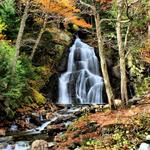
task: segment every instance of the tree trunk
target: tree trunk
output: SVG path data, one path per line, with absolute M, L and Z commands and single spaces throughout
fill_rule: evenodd
M 30 60 L 32 60 L 34 56 L 35 53 L 40 41 L 43 34 L 44 33 L 47 21 L 47 15 L 46 15 L 44 20 L 43 25 L 40 31 L 34 46 L 33 45 L 33 49 L 32 52 L 30 56 Z
M 101 63 L 100 61 L 103 77 L 105 86 L 108 99 L 109 104 L 111 108 L 112 108 L 116 107 L 114 105 L 114 97 L 112 89 L 110 82 L 108 73 L 106 60 L 105 55 L 105 54 L 103 46 L 104 45 L 101 32 L 100 21 L 100 17 L 98 13 L 97 13 L 95 9 L 94 17 L 95 17 L 96 33 L 98 41 L 99 56 L 101 61 Z
M 118 13 L 116 27 L 117 36 L 118 48 L 119 52 L 120 64 L 121 82 L 121 98 L 124 102 L 124 104 L 128 104 L 128 100 L 127 85 L 126 69 L 125 58 L 125 51 L 123 47 L 122 37 L 121 30 L 121 14 L 122 4 L 122 0 L 117 0 L 118 9 Z
M 16 66 L 17 60 L 19 56 L 19 51 L 21 43 L 22 38 L 24 31 L 25 27 L 25 23 L 28 17 L 28 12 L 30 5 L 30 0 L 27 0 L 23 15 L 21 21 L 19 30 L 17 38 L 15 48 L 16 46 L 15 58 L 13 59 L 12 68 L 12 73 L 14 74 L 16 70 Z
M 148 42 L 150 42 L 150 23 L 148 23 Z M 150 9 L 148 11 L 148 18 L 150 18 Z M 148 4 L 149 8 L 150 8 L 150 0 Z

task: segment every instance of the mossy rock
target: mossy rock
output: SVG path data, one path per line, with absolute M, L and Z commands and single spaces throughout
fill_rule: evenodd
M 62 57 L 63 53 L 65 49 L 65 46 L 58 44 L 55 45 L 55 50 L 57 53 L 55 59 L 55 61 L 59 61 Z
M 36 102 L 37 104 L 42 105 L 40 104 L 45 104 L 46 102 L 46 98 L 40 93 L 36 90 L 34 89 L 32 89 L 32 94 L 33 98 Z
M 66 31 L 58 29 L 59 28 L 54 27 L 52 28 L 47 29 L 52 35 L 52 40 L 56 42 L 57 44 L 61 44 L 68 45 L 71 43 L 72 35 L 72 34 Z

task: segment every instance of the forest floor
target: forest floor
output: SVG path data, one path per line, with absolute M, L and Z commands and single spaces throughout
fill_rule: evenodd
M 65 118 L 63 116 L 57 119 L 55 123 L 46 127 L 47 132 L 51 139 L 46 141 L 52 141 L 54 145 L 50 148 L 56 150 L 67 150 L 71 149 L 82 150 L 136 150 L 139 146 L 145 139 L 146 136 L 150 134 L 150 95 L 144 95 L 142 99 L 136 102 L 136 104 L 129 106 L 131 107 L 125 108 L 119 106 L 117 110 L 111 110 L 105 107 L 96 109 L 95 107 L 94 111 L 90 107 L 86 107 L 89 109 L 84 110 L 84 112 L 79 109 L 79 112 L 75 112 L 79 114 L 74 121 L 70 120 L 69 116 L 67 116 L 68 120 L 73 122 L 66 127 L 64 127 L 65 122 L 63 122 Z M 54 116 L 54 112 L 58 113 L 60 109 L 64 110 L 63 107 L 56 107 L 50 103 L 48 103 L 44 106 L 38 107 L 37 105 L 27 106 L 17 110 L 19 116 L 13 123 L 17 124 L 19 128 L 19 131 L 34 128 L 41 125 L 41 121 L 39 119 L 40 114 L 45 114 L 45 119 L 50 120 Z M 2 134 L 3 129 L 8 130 L 13 121 L 8 121 L 4 120 L 6 121 L 0 123 L 0 132 L 1 136 L 6 136 Z M 27 123 L 26 118 L 29 114 L 33 123 Z
M 93 114 L 86 114 L 78 119 L 68 127 L 67 131 L 62 134 L 56 136 L 53 140 L 57 142 L 55 149 L 60 150 L 74 149 L 78 147 L 79 147 L 83 150 L 118 150 L 124 149 L 126 150 L 137 149 L 141 143 L 150 132 L 150 96 L 144 96 L 139 102 L 138 104 L 134 105 L 133 105 L 129 108 L 118 108 L 118 110 L 114 110 L 112 111 L 108 109 L 103 111 L 104 112 L 97 112 Z

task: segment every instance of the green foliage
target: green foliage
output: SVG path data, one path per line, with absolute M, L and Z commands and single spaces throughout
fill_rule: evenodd
M 4 22 L 6 26 L 4 32 L 9 39 L 13 39 L 17 37 L 16 36 L 18 31 L 19 24 L 18 22 L 19 20 L 16 13 L 15 2 L 15 0 L 4 0 L 2 3 L 2 5 L 0 5 L 0 14 L 3 24 Z
M 142 82 L 139 83 L 139 84 L 137 84 L 137 86 L 136 86 L 136 93 L 138 96 L 141 96 L 141 95 L 145 94 L 146 91 L 150 91 L 150 77 L 146 77 L 142 80 Z M 141 84 L 141 83 L 143 83 Z
M 34 69 L 28 59 L 24 56 L 22 56 L 17 62 L 15 78 L 11 73 L 12 65 L 12 61 L 14 57 L 15 52 L 15 48 L 5 41 L 1 41 L 0 44 L 0 75 L 1 73 L 0 80 L 0 92 L 4 98 L 3 102 L 4 110 L 0 110 L 3 111 L 7 112 L 7 116 L 12 117 L 13 114 L 14 116 L 13 110 L 27 103 L 30 103 L 32 100 L 29 93 L 30 93 L 29 90 L 28 79 L 33 79 L 34 77 Z
M 61 133 L 60 136 L 62 142 L 63 140 L 63 142 L 67 140 L 68 138 L 66 134 L 65 133 Z
M 2 31 L 6 29 L 6 25 L 5 24 L 2 20 L 0 16 L 0 33 L 1 35 Z
M 101 144 L 100 140 L 96 139 L 89 139 L 86 141 L 86 145 L 89 146 L 93 146 L 97 145 L 97 146 Z

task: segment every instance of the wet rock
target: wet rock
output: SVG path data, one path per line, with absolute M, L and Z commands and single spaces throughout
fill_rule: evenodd
M 31 148 L 30 150 L 48 150 L 48 142 L 43 140 L 36 140 L 32 143 Z
M 0 137 L 0 142 L 4 142 L 7 141 L 5 142 L 12 140 L 14 138 L 11 136 L 6 136 L 4 137 Z
M 80 111 L 76 112 L 73 114 L 77 117 L 81 117 L 82 116 L 82 112 Z
M 0 149 L 5 149 L 7 147 L 7 143 L 0 143 Z
M 131 105 L 135 105 L 138 104 L 141 99 L 142 98 L 136 97 L 131 98 L 133 99 L 129 99 L 128 103 Z
M 60 124 L 56 125 L 48 125 L 47 127 L 47 131 L 49 136 L 54 136 L 61 132 L 62 132 L 67 130 L 64 124 Z
M 67 115 L 62 115 L 58 116 L 58 118 L 54 121 L 50 123 L 53 124 L 59 124 L 69 121 L 74 121 L 72 120 L 77 119 L 75 118 L 77 117 L 72 114 L 65 114 Z
M 32 113 L 30 117 L 32 117 L 30 119 L 30 123 L 32 123 L 38 126 L 42 126 L 40 125 L 42 124 L 40 120 L 40 116 L 38 114 L 34 113 Z
M 14 132 L 18 131 L 18 126 L 15 124 L 17 123 L 13 123 L 10 128 L 10 130 L 9 128 L 10 132 Z

